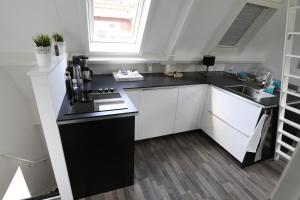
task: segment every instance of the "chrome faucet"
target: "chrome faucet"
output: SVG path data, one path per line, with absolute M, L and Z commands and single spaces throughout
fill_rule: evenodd
M 270 72 L 269 72 L 265 75 L 265 79 L 263 83 L 263 89 L 267 88 L 271 83 L 272 79 L 272 76 Z

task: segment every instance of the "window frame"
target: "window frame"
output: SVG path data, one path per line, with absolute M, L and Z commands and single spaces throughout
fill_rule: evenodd
M 259 31 L 265 24 L 273 15 L 275 13 L 275 9 L 271 7 L 267 7 L 267 6 L 255 3 L 250 2 L 246 2 L 242 8 L 241 8 L 239 13 L 241 12 L 245 5 L 246 6 L 247 4 L 251 4 L 264 7 L 264 8 L 262 11 L 248 28 L 243 34 L 241 38 L 239 40 L 235 45 L 220 45 L 219 43 L 225 35 L 235 20 L 238 16 L 236 16 L 218 43 L 216 48 L 242 48 L 247 45 L 247 44 Z
M 259 19 L 261 22 L 261 17 L 266 10 L 270 8 L 263 6 L 255 4 L 247 3 L 246 3 L 239 13 L 235 18 L 231 24 L 228 28 L 226 32 L 218 43 L 217 47 L 224 48 L 230 48 L 239 47 L 240 45 L 241 40 L 243 40 L 247 34 L 248 31 L 253 28 L 253 25 L 258 22 Z M 244 28 L 244 32 L 241 32 L 240 38 L 235 38 L 235 43 L 231 45 L 229 44 L 220 44 L 223 40 L 225 36 L 228 36 L 228 31 L 230 31 L 233 25 L 240 24 L 241 20 L 242 22 L 245 20 L 242 20 L 238 17 L 240 16 L 242 11 L 246 8 L 247 4 L 248 5 L 260 6 L 261 10 L 255 17 L 251 22 L 248 27 L 247 26 L 245 30 Z M 236 20 L 240 20 L 237 24 Z M 245 12 L 247 11 L 243 11 Z M 244 14 L 246 13 L 242 13 Z
M 136 33 L 135 38 L 135 42 L 131 43 L 121 42 L 105 42 L 95 41 L 93 36 L 94 30 L 93 20 L 94 16 L 93 9 L 93 0 L 86 0 L 87 4 L 87 11 L 88 35 L 88 39 L 89 53 L 94 53 L 94 54 L 98 53 L 112 55 L 110 54 L 115 54 L 120 55 L 118 54 L 140 55 L 142 47 L 142 41 L 144 37 L 145 33 L 146 26 L 149 16 L 150 10 L 151 0 L 139 0 L 137 12 L 138 19 L 135 20 L 134 26 L 138 25 L 138 27 L 135 27 Z
M 256 35 L 265 24 L 281 6 L 281 0 L 240 0 L 236 5 L 234 10 L 227 16 L 223 22 L 221 27 L 217 30 L 215 35 L 207 42 L 205 49 L 205 53 L 208 54 L 213 52 L 218 54 L 219 53 L 238 54 L 243 51 L 252 38 Z M 225 34 L 240 12 L 244 7 L 248 3 L 263 6 L 271 9 L 265 9 L 258 17 L 254 22 L 244 34 L 238 43 L 234 46 L 224 46 L 218 45 L 221 40 Z

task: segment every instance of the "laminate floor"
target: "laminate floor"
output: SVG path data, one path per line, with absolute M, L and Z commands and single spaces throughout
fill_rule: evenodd
M 239 168 L 239 163 L 223 149 L 202 132 L 195 132 L 183 133 L 142 141 L 137 142 L 135 148 L 135 185 L 87 198 L 85 200 L 169 200 L 178 199 L 187 200 L 191 199 L 224 200 L 234 199 L 243 200 L 263 200 L 267 199 L 275 186 L 285 165 L 283 161 L 279 160 L 277 161 L 269 160 L 261 162 L 243 169 Z

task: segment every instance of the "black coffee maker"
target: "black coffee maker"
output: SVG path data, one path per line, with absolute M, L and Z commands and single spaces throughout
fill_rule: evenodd
M 81 71 L 81 76 L 84 82 L 85 81 L 90 81 L 92 80 L 93 72 L 88 66 L 88 56 L 81 55 L 79 56 L 74 56 L 72 57 L 73 61 L 73 67 L 77 65 L 80 65 Z
M 82 74 L 83 81 L 90 81 L 92 80 L 93 72 L 88 66 L 88 57 L 86 56 L 80 55 L 82 56 L 78 56 L 80 60 L 80 62 Z
M 85 87 L 85 84 L 83 84 L 83 81 L 91 81 L 92 79 L 93 72 L 88 66 L 87 68 L 88 57 L 86 56 L 73 56 L 72 59 L 72 64 L 69 65 L 66 70 L 66 82 L 67 92 L 69 96 L 69 98 L 73 100 L 71 101 L 88 102 L 89 100 L 88 96 L 87 92 L 88 93 Z

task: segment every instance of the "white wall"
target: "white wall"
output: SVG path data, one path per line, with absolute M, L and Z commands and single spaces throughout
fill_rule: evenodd
M 48 33 L 52 33 L 56 31 L 61 31 L 64 35 L 70 52 L 80 53 L 86 51 L 86 43 L 85 38 L 83 35 L 83 23 L 85 23 L 85 19 L 82 19 L 82 0 L 64 0 L 60 1 L 56 0 L 29 0 L 25 1 L 11 0 L 2 0 L 0 8 L 0 27 L 1 25 L 0 40 L 1 44 L 0 49 L 0 53 L 14 53 L 18 52 L 25 53 L 33 53 L 33 47 L 32 36 L 37 33 L 43 32 Z M 147 31 L 146 35 L 147 39 L 144 42 L 144 52 L 148 54 L 162 54 L 167 46 L 169 37 L 172 31 L 172 28 L 176 22 L 176 16 L 185 1 L 175 0 L 162 1 L 156 0 L 152 0 L 151 11 L 151 15 L 146 30 Z
M 235 5 L 237 5 L 238 0 L 228 0 L 224 1 L 214 0 L 202 0 L 200 1 L 195 1 L 195 5 L 193 6 L 191 16 L 188 22 L 187 28 L 183 31 L 183 36 L 177 45 L 175 53 L 176 57 L 198 57 L 204 54 L 205 48 L 207 44 L 214 36 L 219 29 L 222 23 L 227 16 L 235 9 Z
M 192 16 L 184 33 L 184 36 L 178 44 L 175 55 L 178 57 L 198 57 L 204 54 L 206 50 L 205 48 L 212 39 L 216 33 L 223 25 L 230 13 L 234 11 L 236 6 L 238 5 L 238 1 L 234 0 L 221 1 L 213 0 L 204 0 L 202 1 L 196 1 L 196 3 L 192 10 Z M 253 60 L 263 58 L 265 59 L 265 63 L 262 66 L 267 68 L 273 73 L 275 78 L 280 79 L 281 74 L 284 41 L 286 14 L 286 0 L 282 5 L 260 31 L 251 39 L 242 52 L 229 52 L 225 51 L 217 53 L 217 58 L 219 56 L 230 59 L 253 58 Z
M 43 134 L 40 127 L 34 124 L 33 118 L 33 114 L 31 109 L 31 105 L 23 94 L 23 93 L 17 86 L 8 72 L 1 67 L 0 68 L 0 89 L 1 93 L 0 106 L 0 153 L 7 154 L 35 161 L 43 158 L 48 155 L 43 139 Z M 21 165 L 23 172 L 31 193 L 35 195 L 43 193 L 51 187 L 55 186 L 55 182 L 51 166 L 49 161 L 34 166 L 30 168 L 22 163 L 6 158 L 2 158 L 0 161 L 0 175 L 1 179 L 0 190 L 0 199 L 4 194 L 18 166 Z
M 33 52 L 33 45 L 31 37 L 35 34 L 41 32 L 51 33 L 55 30 L 59 31 L 59 24 L 54 2 L 54 0 L 28 0 L 24 1 L 12 0 L 2 0 L 0 8 L 0 24 L 1 30 L 0 34 L 1 38 L 1 44 L 0 51 L 1 53 L 6 52 L 14 53 L 19 52 Z
M 280 8 L 266 24 L 256 35 L 250 42 L 246 47 L 242 54 L 243 56 L 247 55 L 251 55 L 264 56 L 266 61 L 264 64 L 265 67 L 270 69 L 275 78 L 281 79 L 282 63 L 284 47 L 285 30 L 287 1 L 284 1 L 283 5 Z

